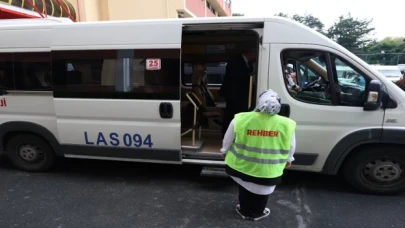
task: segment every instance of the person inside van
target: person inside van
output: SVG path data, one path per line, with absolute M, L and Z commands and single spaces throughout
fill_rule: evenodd
M 287 62 L 285 59 L 283 62 L 282 68 L 284 75 L 284 79 L 287 87 L 290 92 L 295 93 L 299 91 L 300 91 L 300 87 L 294 82 L 292 75 L 293 71 L 293 67 L 292 64 L 287 63 Z
M 226 132 L 221 150 L 226 164 L 226 172 L 237 184 L 239 188 L 239 203 L 236 207 L 237 213 L 244 219 L 256 221 L 270 215 L 270 209 L 266 207 L 269 195 L 273 193 L 277 185 L 281 183 L 281 179 L 285 168 L 289 168 L 294 160 L 295 146 L 296 148 L 295 134 L 296 122 L 286 117 L 278 115 L 281 109 L 281 101 L 279 95 L 272 90 L 267 90 L 259 95 L 256 107 L 254 111 L 236 114 L 234 119 L 231 122 Z
M 254 67 L 256 59 L 256 50 L 251 48 L 244 48 L 242 53 L 230 59 L 228 63 L 227 63 L 225 75 L 220 90 L 220 95 L 225 98 L 226 107 L 223 119 L 223 135 L 225 135 L 226 130 L 234 116 L 236 114 L 240 112 L 245 112 L 249 109 L 248 105 L 249 95 L 250 77 L 254 71 Z
M 405 91 L 405 73 L 404 73 L 401 79 L 395 82 L 395 84 L 403 90 Z

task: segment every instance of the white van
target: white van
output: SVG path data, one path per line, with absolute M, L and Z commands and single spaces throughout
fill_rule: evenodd
M 293 169 L 334 175 L 341 172 L 352 185 L 365 193 L 395 193 L 405 188 L 405 121 L 405 93 L 362 60 L 321 34 L 292 20 L 277 17 L 265 18 L 225 17 L 217 18 L 66 23 L 49 23 L 29 25 L 0 25 L 1 40 L 0 45 L 0 147 L 6 151 L 16 167 L 26 171 L 42 171 L 52 167 L 57 156 L 75 158 L 182 164 L 186 163 L 207 166 L 225 166 L 220 151 L 222 136 L 221 129 L 224 101 L 218 94 L 225 64 L 232 56 L 240 56 L 241 49 L 251 47 L 257 50 L 257 70 L 252 76 L 250 99 L 247 107 L 254 108 L 257 95 L 270 88 L 279 93 L 283 104 L 283 114 L 297 121 L 297 147 Z M 203 96 L 193 84 L 193 69 L 190 64 L 203 61 L 210 66 L 206 83 L 211 95 Z M 282 65 L 286 61 L 295 65 L 297 85 L 307 82 L 300 92 L 290 92 L 284 83 Z M 344 77 L 336 71 L 344 68 L 351 74 Z

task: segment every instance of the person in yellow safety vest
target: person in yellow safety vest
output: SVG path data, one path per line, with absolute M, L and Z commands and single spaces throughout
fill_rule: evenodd
M 238 184 L 239 190 L 239 203 L 236 207 L 237 213 L 244 219 L 255 221 L 266 217 L 270 215 L 270 209 L 266 207 L 269 195 L 273 193 L 276 185 L 280 184 L 284 169 L 289 168 L 294 160 L 295 146 L 295 136 L 296 122 L 286 117 L 278 115 L 281 108 L 280 98 L 278 94 L 272 90 L 266 90 L 259 96 L 255 110 L 251 112 L 243 112 L 235 115 L 225 134 L 221 151 L 225 159 L 226 167 L 226 173 Z

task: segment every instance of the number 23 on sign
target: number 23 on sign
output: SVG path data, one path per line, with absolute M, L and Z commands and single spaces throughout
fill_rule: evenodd
M 146 59 L 146 70 L 160 70 L 161 68 L 161 59 Z

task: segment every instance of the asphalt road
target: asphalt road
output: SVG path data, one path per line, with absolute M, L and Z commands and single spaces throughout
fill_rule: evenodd
M 270 198 L 268 206 L 271 210 L 271 216 L 261 221 L 255 222 L 241 220 L 234 210 L 237 200 L 237 188 L 230 179 L 206 177 L 200 177 L 198 167 L 80 160 L 64 160 L 50 173 L 27 173 L 16 170 L 4 157 L 0 162 L 0 227 L 46 228 L 95 227 L 99 228 L 128 227 L 188 227 L 192 228 L 203 227 L 240 227 L 247 228 L 251 227 L 298 228 L 325 228 L 330 227 L 343 228 L 372 228 L 405 227 L 405 196 L 375 196 L 359 194 L 338 178 L 309 173 L 287 172 L 284 181 Z

